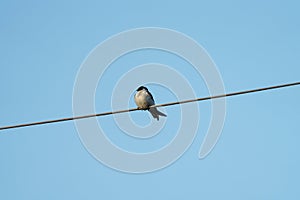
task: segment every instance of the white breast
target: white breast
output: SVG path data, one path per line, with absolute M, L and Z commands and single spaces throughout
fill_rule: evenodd
M 143 90 L 139 91 L 135 94 L 134 99 L 137 106 L 142 109 L 146 109 L 150 106 L 155 104 L 154 103 L 147 91 Z

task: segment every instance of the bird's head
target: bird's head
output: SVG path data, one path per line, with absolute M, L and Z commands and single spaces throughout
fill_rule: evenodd
M 139 91 L 144 90 L 148 91 L 148 89 L 146 87 L 142 86 L 141 86 L 135 91 Z

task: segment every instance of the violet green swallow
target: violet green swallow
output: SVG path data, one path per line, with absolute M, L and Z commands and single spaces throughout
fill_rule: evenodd
M 168 116 L 159 111 L 158 111 L 156 107 L 149 107 L 156 104 L 155 103 L 155 102 L 152 95 L 145 86 L 141 86 L 135 91 L 137 91 L 134 97 L 135 102 L 138 107 L 138 109 L 147 110 L 152 114 L 152 116 L 158 120 L 159 120 L 159 116 L 164 116 L 164 117 Z

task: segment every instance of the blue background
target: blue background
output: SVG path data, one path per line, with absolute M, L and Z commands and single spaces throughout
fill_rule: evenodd
M 205 48 L 217 65 L 224 81 L 226 91 L 230 92 L 290 82 L 299 81 L 300 25 L 299 1 L 186 1 L 178 4 L 173 1 L 67 1 L 1 1 L 0 12 L 0 88 L 1 92 L 0 105 L 0 126 L 72 116 L 72 93 L 77 71 L 84 59 L 95 46 L 109 37 L 127 29 L 152 26 L 174 29 L 190 36 Z M 73 122 L 60 123 L 2 131 L 0 133 L 0 199 L 192 199 L 299 199 L 300 159 L 299 109 L 300 89 L 296 87 L 229 98 L 227 100 L 227 116 L 221 138 L 209 156 L 202 160 L 198 160 L 198 151 L 209 123 L 210 102 L 199 103 L 202 120 L 196 138 L 192 145 L 178 161 L 165 169 L 152 173 L 137 175 L 122 173 L 111 169 L 96 161 L 85 149 L 81 143 Z M 158 103 L 173 101 L 173 97 L 169 94 L 165 96 L 161 88 L 153 86 L 151 89 Z M 203 85 L 192 84 L 197 95 L 204 96 L 209 94 Z M 109 97 L 115 81 L 107 80 L 108 89 L 101 90 L 101 95 Z M 110 110 L 110 103 L 96 106 L 98 112 Z M 144 52 L 146 63 L 158 53 Z M 166 108 L 167 113 L 171 113 L 175 108 Z M 173 57 L 164 57 L 171 62 Z M 132 113 L 141 116 L 147 113 Z M 104 120 L 113 120 L 110 116 Z

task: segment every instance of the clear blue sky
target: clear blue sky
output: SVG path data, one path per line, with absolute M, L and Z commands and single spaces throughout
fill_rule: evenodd
M 222 76 L 226 91 L 229 92 L 296 81 L 300 81 L 300 17 L 298 1 L 186 1 L 178 4 L 173 1 L 105 1 L 50 1 L 46 2 L 32 1 L 12 1 L 1 1 L 0 12 L 0 88 L 1 92 L 0 105 L 0 126 L 72 116 L 72 95 L 75 78 L 82 62 L 94 47 L 109 37 L 123 31 L 134 28 L 152 26 L 173 29 L 190 36 L 205 48 L 216 64 Z M 197 135 L 192 145 L 178 161 L 166 168 L 152 173 L 135 175 L 116 171 L 100 163 L 89 154 L 80 141 L 74 123 L 70 122 L 0 131 L 0 199 L 169 199 L 299 199 L 300 161 L 299 106 L 300 86 L 291 88 L 230 98 L 227 101 L 227 114 L 224 128 L 219 141 L 209 156 L 202 160 L 198 160 L 198 151 L 209 124 L 210 110 L 210 102 L 199 103 L 201 118 Z M 173 137 L 167 134 L 173 130 L 172 120 L 168 120 L 162 136 L 153 138 L 154 143 L 123 136 L 110 135 L 111 140 L 125 148 L 143 151 L 154 150 L 169 141 Z M 138 61 L 131 55 L 115 63 L 111 73 L 120 72 L 117 67 L 141 64 L 161 59 L 174 65 L 186 75 L 190 80 L 194 75 L 176 65 L 173 57 L 156 52 L 146 51 L 136 55 Z M 111 110 L 109 98 L 116 79 L 106 77 L 106 87 L 99 88 L 96 95 L 97 102 L 95 106 L 98 112 Z M 150 86 L 157 102 L 162 103 L 175 100 L 171 94 L 165 95 L 162 90 L 154 85 Z M 199 84 L 195 81 L 191 83 L 197 96 L 205 96 L 209 94 L 200 78 Z M 104 119 L 107 129 L 115 130 L 112 116 Z M 134 120 L 149 114 L 141 112 L 132 114 Z M 169 115 L 178 108 L 171 107 L 165 110 Z M 135 106 L 130 100 L 130 107 Z

